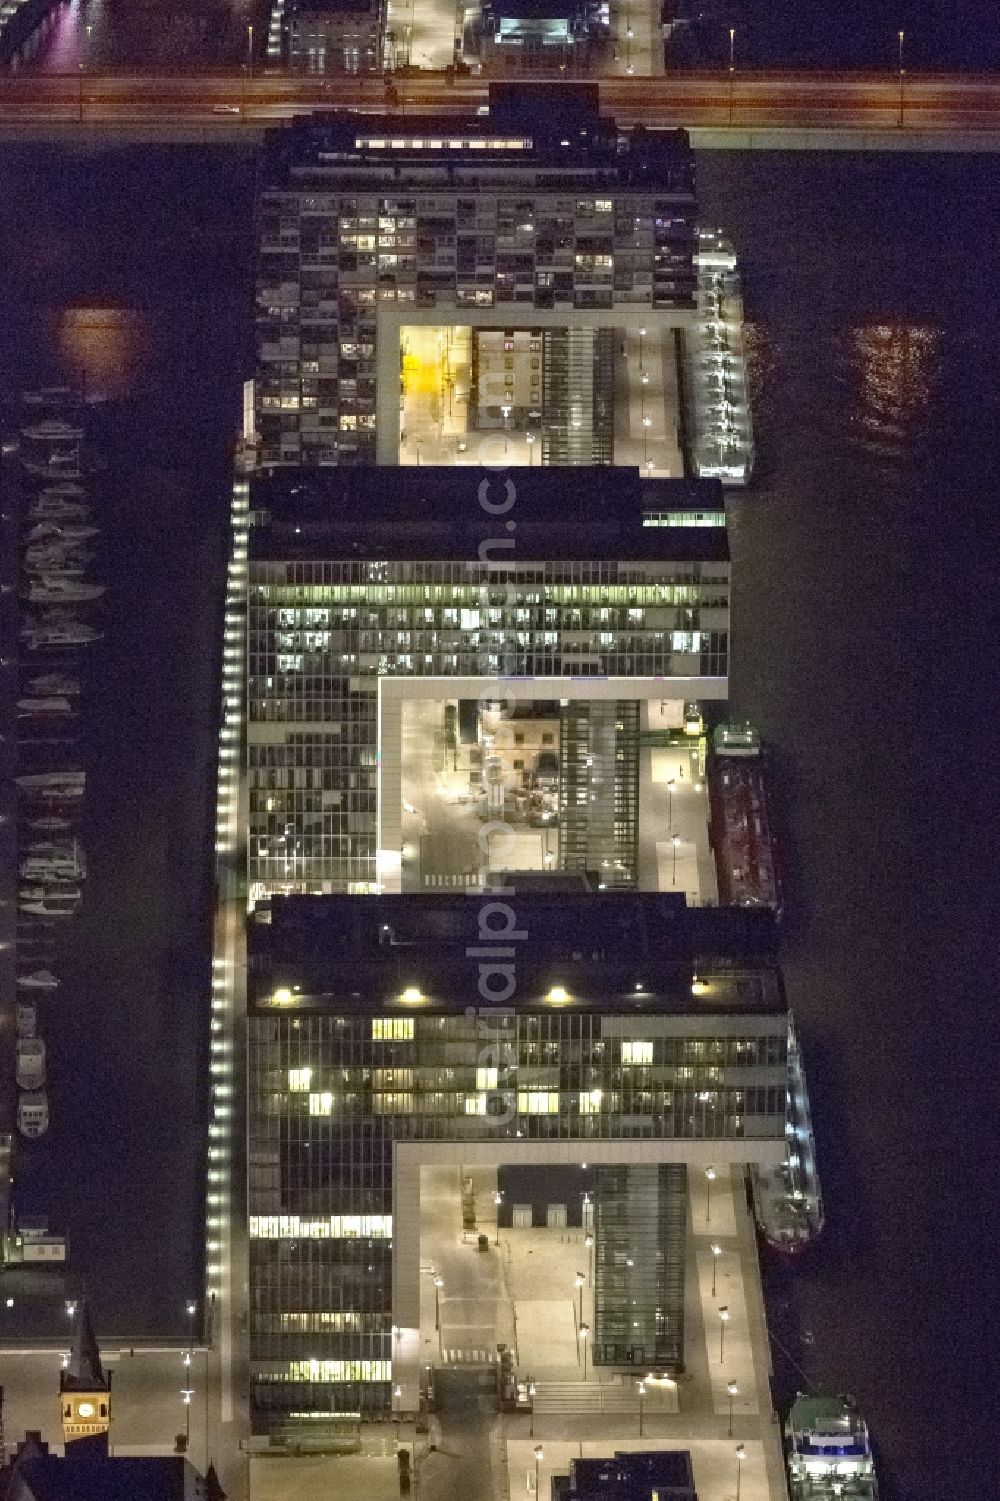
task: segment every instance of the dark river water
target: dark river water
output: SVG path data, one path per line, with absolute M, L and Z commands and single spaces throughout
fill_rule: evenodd
M 735 708 L 758 720 L 772 748 L 787 893 L 786 980 L 806 1049 L 828 1216 L 825 1237 L 793 1272 L 771 1270 L 780 1377 L 853 1391 L 871 1421 L 890 1497 L 927 1501 L 997 1494 L 994 1337 L 996 1087 L 991 1025 L 997 990 L 996 943 L 984 916 L 994 885 L 995 780 L 987 773 L 988 715 L 996 668 L 991 560 L 1000 454 L 996 250 L 1000 229 L 996 157 L 703 156 L 698 163 L 704 222 L 728 227 L 743 260 L 760 461 L 759 483 L 733 506 Z M 76 1009 L 52 1043 L 63 1116 L 35 1170 L 38 1189 L 65 1206 L 82 1266 L 103 1269 L 94 1296 L 103 1326 L 170 1328 L 198 1273 L 190 1220 L 197 1193 L 201 1098 L 197 1012 L 205 963 L 190 934 L 206 935 L 215 672 L 226 502 L 226 458 L 249 354 L 251 161 L 212 151 L 144 151 L 94 157 L 7 149 L 0 161 L 0 368 L 6 385 L 86 371 L 89 391 L 114 398 L 101 408 L 110 605 L 90 715 L 92 867 L 70 993 Z

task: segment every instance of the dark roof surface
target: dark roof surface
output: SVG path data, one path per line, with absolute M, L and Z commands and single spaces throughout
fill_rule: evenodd
M 516 567 L 519 561 L 723 561 L 729 557 L 726 528 L 643 526 L 643 516 L 655 510 L 723 510 L 723 492 L 719 480 L 643 479 L 638 470 L 615 467 L 519 468 L 503 474 L 471 467 L 409 466 L 390 468 L 328 468 L 269 472 L 251 480 L 251 508 L 269 519 L 251 531 L 250 557 L 260 559 L 472 560 L 492 538 L 491 563 Z M 505 551 L 495 544 L 503 538 L 514 538 L 515 546 Z M 492 515 L 484 505 L 505 508 Z
M 103 1371 L 99 1349 L 86 1301 L 81 1301 L 76 1311 L 71 1352 L 68 1365 L 60 1374 L 60 1390 L 93 1392 L 109 1388 L 110 1384 Z
M 490 150 L 489 161 L 530 167 L 572 167 L 574 174 L 589 168 L 603 168 L 608 182 L 616 181 L 636 189 L 663 192 L 694 200 L 694 159 L 685 130 L 647 131 L 641 127 L 620 130 L 614 121 L 600 112 L 597 85 L 538 82 L 490 84 L 489 116 L 422 116 L 405 119 L 399 116 L 358 115 L 341 112 L 310 115 L 265 135 L 265 158 L 262 180 L 265 190 L 305 186 L 303 179 L 333 169 L 374 169 L 374 156 L 357 141 L 380 136 L 397 140 L 438 136 L 445 140 L 478 136 L 496 139 L 505 135 L 531 136 L 531 149 Z M 446 147 L 433 153 L 434 163 L 460 162 L 478 169 L 486 165 L 484 153 Z M 410 159 L 429 165 L 428 152 L 403 146 L 385 153 L 389 169 Z
M 578 16 L 585 17 L 588 6 L 588 0 L 483 0 L 482 9 L 485 14 L 512 19 L 568 19 Z
M 296 0 L 291 12 L 290 20 L 294 21 L 300 18 L 306 20 L 317 14 L 323 16 L 332 13 L 353 13 L 362 12 L 369 16 L 376 15 L 380 8 L 380 0 Z
M 577 1459 L 571 1461 L 569 1476 L 553 1476 L 552 1489 L 553 1501 L 648 1501 L 655 1497 L 659 1501 L 696 1501 L 690 1455 L 686 1450 L 626 1453 L 618 1452 L 613 1457 Z
M 276 897 L 269 904 L 270 921 L 250 922 L 249 933 L 251 1001 L 268 1004 L 277 989 L 286 989 L 303 1004 L 366 1014 L 397 1003 L 405 990 L 415 988 L 427 999 L 425 1010 L 462 1011 L 475 999 L 481 948 L 495 945 L 514 952 L 517 1009 L 540 1005 L 555 986 L 564 986 L 574 1005 L 604 1010 L 670 1010 L 682 1014 L 785 1011 L 784 999 L 774 965 L 776 930 L 772 914 L 755 909 L 687 908 L 682 894 L 619 892 L 545 894 L 503 891 L 478 897 L 435 895 Z M 707 961 L 751 972 L 744 985 L 726 986 L 726 999 L 691 996 L 694 969 L 707 970 Z M 505 940 L 502 929 L 511 926 L 510 912 L 520 937 Z
M 18 1501 L 28 1493 L 38 1501 L 183 1501 L 185 1488 L 184 1475 L 186 1461 L 183 1457 L 87 1459 L 75 1458 L 66 1459 L 50 1455 L 25 1458 L 16 1466 L 10 1495 L 11 1501 Z

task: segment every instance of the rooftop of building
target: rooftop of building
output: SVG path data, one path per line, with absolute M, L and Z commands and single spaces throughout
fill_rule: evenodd
M 316 17 L 325 18 L 330 16 L 347 15 L 361 13 L 367 17 L 373 18 L 378 16 L 382 9 L 382 0 L 296 0 L 290 11 L 290 20 L 309 20 Z
M 784 1013 L 785 1003 L 776 963 L 776 930 L 771 913 L 739 908 L 687 908 L 682 894 L 609 891 L 553 894 L 503 891 L 472 900 L 469 895 L 301 896 L 272 898 L 249 925 L 250 998 L 256 1008 L 290 1007 L 370 1014 L 388 1008 L 423 1014 L 464 1012 L 476 998 L 480 964 L 511 965 L 517 982 L 511 1005 L 518 1010 L 565 1008 L 632 1014 L 724 1015 Z
M 723 510 L 722 485 L 716 480 L 643 479 L 635 469 L 530 467 L 506 472 L 454 467 L 407 466 L 389 469 L 336 467 L 275 471 L 255 476 L 251 483 L 251 507 L 256 517 L 250 540 L 250 558 L 265 560 L 345 559 L 450 561 L 478 559 L 483 543 L 495 539 L 489 555 L 492 564 L 506 568 L 517 561 L 727 561 L 729 554 L 725 527 L 644 526 L 643 517 L 655 512 Z M 496 541 L 514 538 L 513 548 L 499 548 Z
M 619 1452 L 609 1458 L 577 1458 L 571 1462 L 569 1475 L 552 1477 L 552 1501 L 650 1501 L 651 1497 L 663 1501 L 696 1501 L 691 1456 L 686 1450 L 669 1451 Z
M 375 149 L 391 153 L 390 172 L 408 158 L 427 166 L 429 150 L 439 162 L 463 162 L 481 169 L 489 162 L 558 168 L 565 176 L 563 191 L 576 191 L 576 177 L 590 168 L 608 168 L 615 181 L 639 190 L 668 193 L 694 202 L 694 160 L 686 130 L 648 131 L 640 126 L 624 129 L 601 112 L 597 85 L 532 81 L 525 83 L 490 83 L 489 114 L 458 120 L 453 116 L 422 116 L 407 121 L 398 116 L 359 115 L 342 112 L 310 115 L 267 135 L 262 180 L 267 190 L 307 187 L 312 176 L 328 183 L 331 170 L 349 175 L 352 165 L 359 169 L 359 185 L 367 172 L 371 189 L 377 186 Z
M 7 1470 L 0 1473 L 0 1487 L 5 1501 L 190 1501 L 198 1495 L 209 1501 L 225 1501 L 213 1470 L 205 1481 L 185 1457 L 168 1455 L 153 1457 L 110 1457 L 105 1451 L 77 1443 L 63 1456 L 53 1455 L 37 1433 L 28 1433 Z
M 568 19 L 585 16 L 589 8 L 589 0 L 481 0 L 481 8 L 484 16 L 532 20 Z

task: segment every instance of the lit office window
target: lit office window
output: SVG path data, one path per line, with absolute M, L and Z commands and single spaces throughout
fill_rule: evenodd
M 372 1018 L 372 1040 L 389 1041 L 396 1041 L 403 1040 L 412 1041 L 414 1037 L 414 1021 L 410 1018 Z
M 289 1361 L 285 1373 L 270 1372 L 262 1373 L 265 1380 L 277 1380 L 323 1382 L 344 1382 L 349 1381 L 382 1382 L 391 1380 L 391 1362 L 384 1360 L 327 1360 L 308 1359 Z
M 648 1065 L 653 1063 L 653 1041 L 622 1041 L 621 1060 L 623 1065 Z
M 309 1115 L 319 1117 L 332 1115 L 333 1095 L 329 1092 L 309 1093 Z
M 290 1092 L 308 1092 L 311 1082 L 312 1070 L 308 1067 L 290 1069 L 288 1075 L 288 1087 Z
M 479 1090 L 488 1090 L 497 1088 L 498 1080 L 498 1069 L 495 1067 L 478 1067 L 476 1083 Z
M 337 1215 L 304 1220 L 299 1215 L 263 1215 L 250 1217 L 250 1238 L 284 1240 L 317 1239 L 392 1238 L 392 1215 Z
M 559 1091 L 518 1091 L 518 1112 L 524 1114 L 558 1114 L 559 1100 Z

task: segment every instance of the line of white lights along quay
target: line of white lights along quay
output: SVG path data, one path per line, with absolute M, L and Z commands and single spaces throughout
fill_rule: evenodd
M 238 472 L 232 488 L 230 553 L 226 578 L 223 655 L 221 680 L 222 708 L 219 733 L 215 847 L 217 909 L 213 949 L 210 1036 L 210 1110 L 208 1130 L 206 1241 L 206 1295 L 215 1315 L 211 1338 L 218 1345 L 222 1368 L 222 1422 L 232 1420 L 232 1348 L 233 1143 L 237 1009 L 242 971 L 239 946 L 241 923 L 233 923 L 233 910 L 242 908 L 239 891 L 241 763 L 246 617 L 246 586 L 249 519 L 249 482 Z

